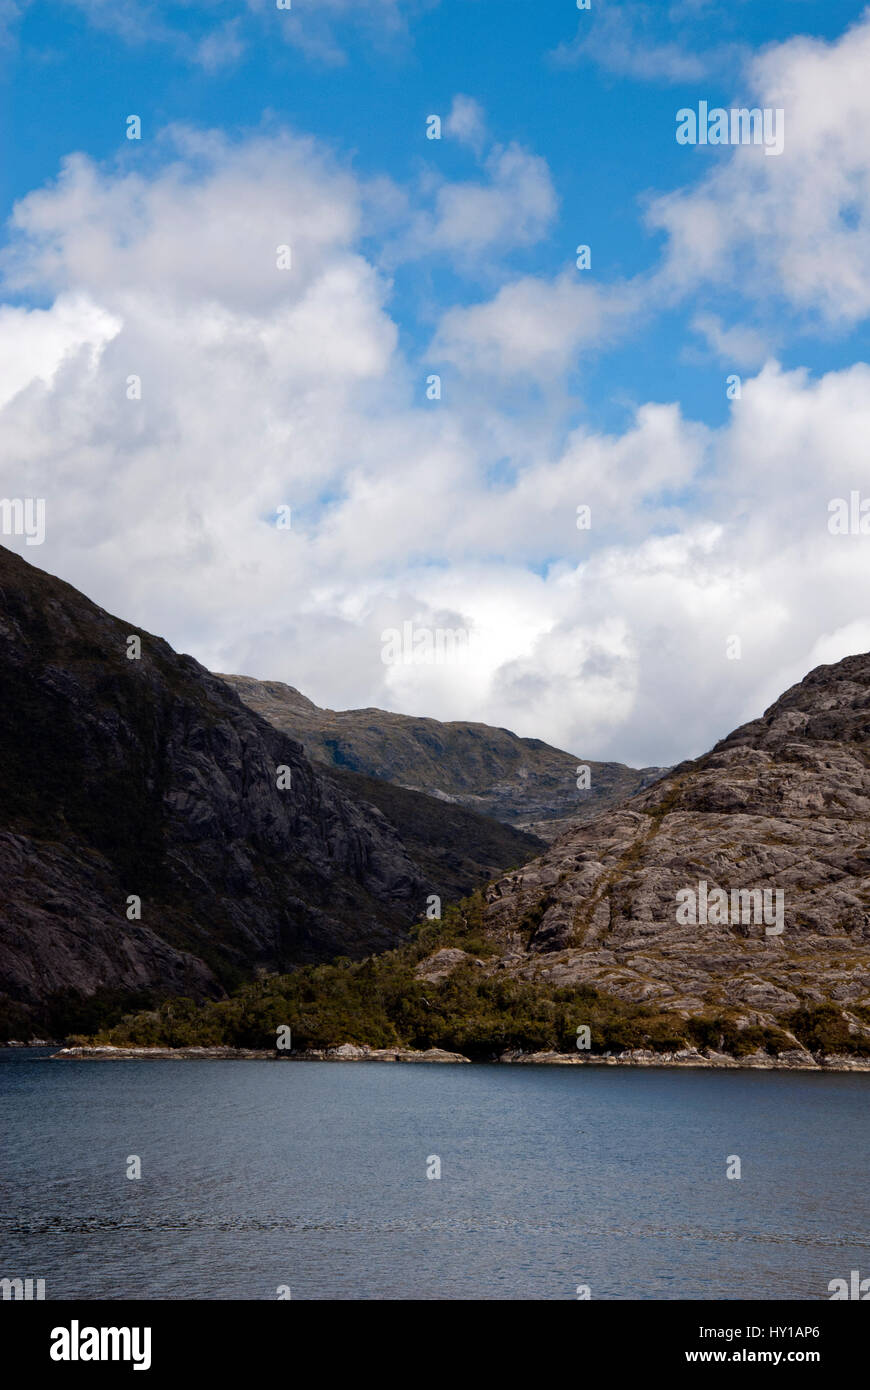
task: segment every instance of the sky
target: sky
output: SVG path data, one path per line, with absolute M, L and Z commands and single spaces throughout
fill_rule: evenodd
M 831 524 L 839 501 L 870 499 L 870 8 L 850 0 L 590 0 L 319 0 L 115 4 L 105 0 L 0 0 L 0 115 L 6 135 L 0 170 L 0 498 L 44 499 L 45 540 L 4 533 L 0 541 L 125 619 L 217 670 L 288 682 L 320 704 L 487 722 L 595 758 L 661 766 L 698 755 L 816 666 L 870 648 L 868 534 Z M 756 144 L 679 143 L 680 111 L 755 106 L 782 122 L 781 152 Z

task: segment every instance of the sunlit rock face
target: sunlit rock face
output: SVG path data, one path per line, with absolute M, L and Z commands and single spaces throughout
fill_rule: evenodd
M 742 726 L 697 761 L 684 763 L 620 808 L 567 831 L 536 862 L 495 882 L 488 891 L 487 927 L 502 945 L 504 966 L 515 974 L 546 977 L 555 984 L 590 984 L 622 998 L 688 1014 L 726 1010 L 753 1024 L 771 1025 L 797 1008 L 830 1002 L 840 1006 L 851 1030 L 868 1035 L 866 1011 L 870 1004 L 870 656 L 863 654 L 817 669 L 783 695 L 761 718 Z M 769 921 L 759 909 L 764 901 L 770 905 Z

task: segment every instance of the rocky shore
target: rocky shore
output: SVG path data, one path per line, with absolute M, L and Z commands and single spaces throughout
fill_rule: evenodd
M 506 1052 L 494 1060 L 501 1064 L 708 1068 L 727 1069 L 870 1072 L 870 1059 L 846 1055 L 815 1055 L 799 1049 L 774 1056 L 758 1051 L 738 1058 L 728 1054 L 690 1049 L 661 1053 L 638 1049 L 617 1054 L 596 1054 L 544 1052 Z M 96 1061 L 159 1060 L 245 1060 L 431 1063 L 468 1063 L 471 1059 L 461 1054 L 434 1048 L 423 1051 L 399 1048 L 376 1049 L 346 1044 L 335 1048 L 294 1052 L 224 1047 L 148 1047 L 78 1046 L 61 1048 L 50 1060 Z
M 553 1052 L 521 1053 L 505 1053 L 497 1060 L 510 1064 L 700 1068 L 754 1070 L 851 1071 L 870 1072 L 870 1058 L 847 1055 L 814 1055 L 800 1049 L 774 1056 L 760 1051 L 739 1057 L 707 1050 L 702 1052 L 691 1049 L 658 1053 L 651 1050 L 638 1049 L 617 1054 L 564 1054 Z
M 315 1049 L 302 1052 L 232 1048 L 228 1047 L 145 1047 L 79 1046 L 60 1049 L 50 1060 L 100 1061 L 123 1060 L 252 1060 L 333 1061 L 337 1062 L 358 1061 L 425 1063 L 466 1063 L 470 1060 L 463 1055 L 435 1048 L 424 1051 L 398 1048 L 376 1049 L 345 1044 L 339 1047 L 328 1049 Z

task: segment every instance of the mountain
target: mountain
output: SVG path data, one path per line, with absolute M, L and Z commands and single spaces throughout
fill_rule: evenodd
M 804 1009 L 834 1008 L 848 1036 L 870 1037 L 870 654 L 815 669 L 757 719 L 737 729 L 703 757 L 683 764 L 621 807 L 564 834 L 535 862 L 494 882 L 486 891 L 485 933 L 498 947 L 500 969 L 558 987 L 590 986 L 617 998 L 686 1017 L 725 1014 L 740 1027 L 768 1028 Z M 767 919 L 757 920 L 765 900 L 731 895 L 767 889 Z
M 226 1000 L 205 1002 L 195 1010 L 140 1013 L 90 1039 L 101 1045 L 272 1047 L 277 1022 L 288 1021 L 297 1048 L 440 1048 L 475 1058 L 583 1060 L 578 1051 L 583 1027 L 591 1055 L 654 1064 L 659 1058 L 716 1065 L 766 1065 L 870 1067 L 870 658 L 867 654 L 814 670 L 763 715 L 594 822 L 576 825 L 531 863 L 448 908 L 442 921 L 425 923 L 400 948 L 349 966 L 329 966 L 253 981 Z
M 507 730 L 476 723 L 438 721 L 372 709 L 341 711 L 322 709 L 290 685 L 235 675 L 222 675 L 244 702 L 276 727 L 299 739 L 311 760 L 389 782 L 471 809 L 550 841 L 575 821 L 586 821 L 622 801 L 667 771 L 661 768 L 632 769 L 619 763 L 583 760 L 590 773 L 589 789 L 577 790 L 578 770 L 582 760 L 536 739 L 521 738 Z
M 324 775 L 355 800 L 375 808 L 396 830 L 413 862 L 420 871 L 427 888 L 445 901 L 462 898 L 474 888 L 483 885 L 508 868 L 517 866 L 545 848 L 545 840 L 455 804 L 446 804 L 432 796 L 346 770 L 324 767 Z
M 340 778 L 308 762 L 301 745 L 250 710 L 225 683 L 160 639 L 110 616 L 74 589 L 0 546 L 0 1027 L 19 1036 L 30 1028 L 63 1031 L 69 1018 L 130 997 L 177 993 L 213 997 L 261 969 L 282 969 L 343 954 L 356 958 L 395 945 L 425 908 L 428 893 L 462 892 L 541 848 L 535 838 L 391 787 L 387 813 L 377 808 L 378 789 L 363 779 Z M 419 862 L 399 831 L 406 820 L 415 849 L 428 842 Z M 130 637 L 140 638 L 141 656 L 131 659 Z

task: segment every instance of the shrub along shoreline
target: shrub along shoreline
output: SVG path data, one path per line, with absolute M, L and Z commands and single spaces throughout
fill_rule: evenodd
M 781 1019 L 783 1027 L 741 1027 L 736 1015 L 720 1010 L 685 1019 L 673 1013 L 626 1002 L 590 987 L 562 988 L 484 970 L 471 958 L 438 983 L 415 978 L 416 967 L 436 950 L 453 946 L 484 962 L 498 951 L 482 929 L 483 900 L 479 893 L 447 910 L 443 921 L 420 924 L 403 947 L 356 962 L 346 959 L 300 968 L 287 975 L 267 975 L 240 987 L 229 998 L 200 1002 L 175 996 L 92 1033 L 67 1037 L 70 1046 L 248 1049 L 273 1055 L 279 1030 L 290 1028 L 294 1055 L 324 1052 L 347 1044 L 375 1049 L 442 1050 L 478 1061 L 496 1060 L 507 1054 L 550 1054 L 585 1061 L 576 1051 L 578 1025 L 591 1028 L 589 1060 L 642 1051 L 658 1055 L 708 1051 L 731 1058 L 776 1058 L 796 1050 L 796 1042 L 816 1058 L 870 1059 L 870 1042 L 851 1033 L 839 1009 L 833 1003 L 803 1008 Z

